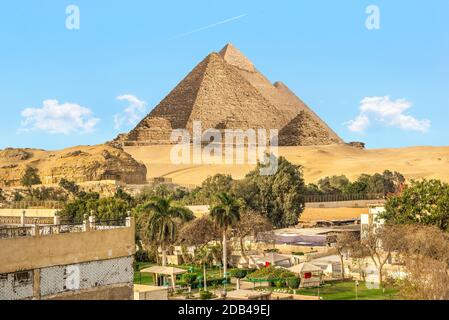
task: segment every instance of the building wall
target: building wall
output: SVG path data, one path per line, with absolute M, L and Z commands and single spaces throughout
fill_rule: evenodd
M 29 270 L 29 281 L 21 281 L 17 279 L 17 275 L 13 273 L 7 274 L 0 274 L 0 300 L 16 300 L 31 299 L 33 296 L 33 272 Z
M 121 285 L 112 285 L 99 288 L 89 289 L 82 290 L 74 292 L 67 292 L 53 296 L 42 297 L 43 300 L 133 300 L 133 286 L 127 284 Z
M 132 217 L 126 227 L 119 227 L 109 230 L 91 230 L 80 232 L 6 239 L 0 239 L 0 300 L 35 299 L 104 299 L 111 300 L 133 299 L 133 262 L 135 250 L 135 229 L 134 220 Z
M 168 288 L 162 287 L 143 285 L 135 285 L 134 288 L 134 300 L 168 300 Z
M 41 269 L 40 278 L 40 291 L 41 297 L 72 291 L 89 289 L 111 285 L 124 284 L 132 285 L 133 281 L 133 257 L 125 257 L 121 258 L 99 261 L 94 261 L 85 263 L 62 266 L 57 266 Z
M 117 228 L 118 229 L 83 232 L 51 235 L 39 237 L 33 237 L 6 239 L 0 240 L 0 273 L 7 273 L 14 272 L 18 270 L 31 270 L 54 266 L 69 265 L 75 263 L 80 263 L 101 260 L 105 260 L 120 257 L 127 257 L 135 254 L 134 223 L 131 227 Z
M 90 299 L 96 297 L 110 300 L 113 299 L 132 299 L 133 293 L 133 256 L 128 257 L 61 266 L 56 266 L 29 271 L 4 274 L 0 278 L 0 300 L 18 300 L 38 298 L 43 299 Z M 28 281 L 18 281 L 17 274 L 29 273 Z

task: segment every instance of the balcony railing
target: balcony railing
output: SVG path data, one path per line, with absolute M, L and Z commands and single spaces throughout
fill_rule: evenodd
M 131 225 L 131 217 L 121 219 L 103 220 L 96 221 L 94 216 L 92 216 L 80 223 L 69 223 L 65 222 L 60 224 L 46 225 L 37 225 L 39 224 L 24 226 L 0 226 L 0 239 L 5 239 L 38 236 L 46 236 L 58 234 L 76 233 L 81 232 L 96 231 L 109 230 L 130 227 Z
M 39 235 L 42 236 L 57 234 L 71 233 L 82 232 L 86 229 L 84 229 L 84 224 L 62 224 L 60 225 L 51 225 L 39 226 Z
M 0 208 L 15 209 L 26 209 L 33 208 L 54 209 L 63 209 L 65 205 L 65 203 L 60 201 L 14 201 L 10 202 L 4 202 L 0 203 Z
M 107 230 L 111 229 L 122 228 L 126 226 L 126 222 L 127 220 L 128 219 L 124 218 L 122 219 L 102 220 L 97 221 L 93 224 L 91 224 L 91 228 L 95 230 Z
M 34 235 L 34 228 L 32 227 L 0 227 L 0 239 L 16 238 L 25 237 L 29 237 Z

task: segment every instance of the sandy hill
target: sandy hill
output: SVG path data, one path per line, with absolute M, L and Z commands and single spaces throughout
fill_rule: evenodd
M 30 166 L 37 169 L 41 180 L 45 184 L 49 184 L 58 183 L 61 178 L 64 178 L 78 182 L 105 180 L 107 179 L 121 181 L 128 183 L 145 183 L 147 171 L 146 167 L 132 158 L 131 156 L 122 150 L 105 145 L 98 145 L 96 146 L 79 146 L 57 151 L 49 151 L 34 149 L 15 149 L 11 148 L 0 151 L 0 187 L 11 186 L 19 186 L 21 178 L 27 166 Z
M 381 172 L 386 169 L 399 171 L 409 179 L 430 178 L 436 178 L 449 182 L 449 147 L 416 147 L 392 149 L 370 149 L 366 150 L 354 148 L 346 145 L 330 145 L 326 146 L 280 147 L 279 153 L 293 163 L 303 165 L 306 182 L 315 182 L 321 178 L 327 176 L 344 174 L 351 179 L 357 178 L 360 174 Z M 171 145 L 161 145 L 159 146 L 135 147 L 125 147 L 126 152 L 130 153 L 135 159 L 146 164 L 148 168 L 148 178 L 159 177 L 171 178 L 176 183 L 190 185 L 198 185 L 209 176 L 219 173 L 231 174 L 236 179 L 242 178 L 255 166 L 246 164 L 242 165 L 173 165 L 170 160 Z
M 272 83 L 264 77 L 242 53 L 232 45 L 228 44 L 218 53 L 211 53 L 190 72 L 154 109 L 150 114 L 146 117 L 128 134 L 117 138 L 126 146 L 136 146 L 170 144 L 170 135 L 174 129 L 186 129 L 192 134 L 193 121 L 201 121 L 203 130 L 213 128 L 221 130 L 230 129 L 278 129 L 280 133 L 279 141 L 283 145 L 327 145 L 343 142 L 335 132 L 281 82 Z

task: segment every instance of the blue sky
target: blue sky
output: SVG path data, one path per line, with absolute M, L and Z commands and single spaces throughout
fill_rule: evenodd
M 0 4 L 0 106 L 2 113 L 0 120 L 0 149 L 11 146 L 57 149 L 74 145 L 102 143 L 131 128 L 132 119 L 123 116 L 150 110 L 199 62 L 210 52 L 219 50 L 230 41 L 253 61 L 257 68 L 272 81 L 282 80 L 327 122 L 346 141 L 365 141 L 369 148 L 397 147 L 420 145 L 449 145 L 449 0 L 419 1 L 415 0 L 275 1 L 151 1 L 139 0 L 117 1 L 92 1 L 16 0 Z M 368 5 L 377 5 L 380 11 L 380 30 L 368 30 L 364 24 L 368 16 L 365 11 Z M 76 4 L 80 10 L 80 30 L 66 29 L 66 6 Z M 48 110 L 66 111 L 56 122 L 43 112 L 44 100 Z

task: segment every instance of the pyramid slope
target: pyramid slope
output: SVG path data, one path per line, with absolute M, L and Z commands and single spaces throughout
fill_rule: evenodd
M 189 125 L 196 120 L 201 121 L 203 129 L 213 128 L 224 129 L 239 129 L 276 128 L 287 119 L 266 99 L 247 81 L 232 67 L 228 64 L 217 54 L 212 54 L 207 68 L 203 76 L 203 79 L 196 100 L 194 109 L 189 120 Z
M 228 43 L 219 53 L 227 63 L 231 65 L 239 68 L 243 70 L 251 72 L 255 72 L 255 68 L 252 62 L 244 55 L 234 46 L 230 43 Z
M 201 121 L 203 131 L 210 128 L 222 129 L 277 129 L 284 134 L 279 144 L 296 145 L 315 145 L 343 143 L 336 133 L 329 128 L 314 112 L 283 84 L 279 82 L 274 85 L 256 69 L 250 60 L 231 44 L 227 44 L 219 53 L 211 53 L 200 63 L 162 100 L 158 106 L 128 134 L 116 140 L 131 145 L 170 144 L 170 136 L 173 129 L 188 129 L 192 135 L 193 121 Z M 302 124 L 302 120 L 309 123 Z M 287 138 L 288 133 L 293 136 Z
M 237 70 L 225 62 L 219 54 L 213 52 L 205 59 L 144 119 L 127 135 L 125 145 L 135 145 L 170 144 L 170 134 L 173 129 L 186 129 L 193 134 L 193 121 L 200 121 L 203 131 L 210 128 L 225 129 L 240 129 L 277 128 L 288 120 L 284 115 L 279 113 L 278 109 L 260 94 L 258 90 L 242 77 Z
M 210 56 L 208 56 L 193 69 L 153 110 L 150 114 L 145 117 L 128 135 L 124 136 L 121 140 L 126 140 L 126 144 L 131 145 L 135 142 L 139 144 L 161 144 L 170 143 L 170 135 L 173 129 L 186 128 L 189 119 L 194 106 L 197 94 L 204 74 L 209 62 Z
M 343 143 L 343 141 L 323 120 L 300 99 L 282 82 L 277 82 L 273 85 L 266 77 L 255 68 L 245 68 L 241 66 L 245 64 L 250 60 L 231 44 L 228 44 L 220 51 L 220 55 L 231 65 L 237 68 L 243 77 L 259 90 L 262 95 L 278 108 L 280 112 L 286 115 L 289 120 L 282 125 L 287 125 L 291 119 L 297 116 L 299 112 L 304 111 L 309 114 L 314 119 L 317 126 L 328 132 L 333 141 L 339 141 L 334 143 Z
M 317 125 L 327 132 L 332 142 L 328 144 L 337 143 L 345 143 L 317 114 L 311 109 L 298 97 L 284 84 L 281 82 L 276 82 L 275 86 L 278 90 L 282 96 L 286 104 L 293 106 L 299 110 L 304 111 L 315 121 Z

